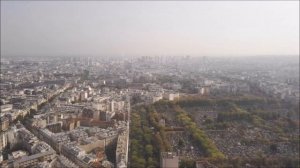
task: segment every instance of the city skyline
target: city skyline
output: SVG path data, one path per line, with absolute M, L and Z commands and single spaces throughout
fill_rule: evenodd
M 157 168 L 244 167 L 248 168 L 283 167 L 300 168 L 299 149 L 300 145 L 299 132 L 300 128 L 299 111 L 300 94 L 299 67 L 299 1 L 126 1 L 40 1 L 0 0 L 1 6 L 0 104 L 0 168 L 55 168 L 59 167 L 74 168 Z

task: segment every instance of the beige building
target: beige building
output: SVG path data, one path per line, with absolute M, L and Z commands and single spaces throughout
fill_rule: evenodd
M 53 160 L 56 156 L 55 151 L 51 150 L 49 151 L 32 155 L 28 156 L 22 157 L 21 158 L 14 161 L 13 164 L 14 168 L 18 168 L 33 167 L 37 166 L 37 164 L 43 161 Z
M 1 132 L 6 131 L 9 127 L 9 119 L 6 117 L 1 117 L 0 120 L 0 130 Z
M 179 168 L 179 157 L 176 153 L 172 152 L 162 152 L 161 154 L 160 163 L 160 167 L 163 168 Z
M 125 168 L 127 167 L 128 155 L 128 140 L 129 136 L 127 131 L 124 131 L 118 136 L 116 152 L 116 160 L 117 168 Z

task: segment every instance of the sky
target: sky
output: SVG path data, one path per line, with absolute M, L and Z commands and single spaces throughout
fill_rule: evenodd
M 67 1 L 1 1 L 1 56 L 130 56 L 173 56 L 179 55 L 202 56 L 235 56 L 280 55 L 299 55 L 299 1 L 168 1 Z

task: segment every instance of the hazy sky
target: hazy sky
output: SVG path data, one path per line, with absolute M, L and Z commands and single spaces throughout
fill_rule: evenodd
M 114 2 L 96 1 L 23 1 L 10 2 L 1 0 L 1 55 L 39 55 L 43 56 L 60 55 L 95 55 L 108 56 L 115 55 L 128 56 L 151 55 L 180 55 L 203 56 L 212 56 L 265 55 L 299 55 L 299 1 L 253 1 L 191 1 L 187 2 L 181 1 L 158 1 L 154 2 L 146 1 L 139 2 L 135 1 Z

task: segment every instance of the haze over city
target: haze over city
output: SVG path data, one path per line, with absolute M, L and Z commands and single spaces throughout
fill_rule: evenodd
M 141 2 L 133 1 L 116 2 L 98 1 L 54 1 L 1 1 L 1 56 L 8 56 L 137 56 L 143 55 L 156 56 L 179 56 L 183 55 L 202 56 L 237 56 L 270 55 L 299 55 L 299 1 L 266 1 L 262 2 L 254 1 L 215 1 L 211 2 L 205 1 L 158 1 L 154 2 L 146 1 Z
M 1 48 L 0 71 L 0 168 L 7 168 L 299 168 L 300 131 L 299 108 L 300 97 L 299 64 L 299 1 L 129 1 L 1 1 Z

